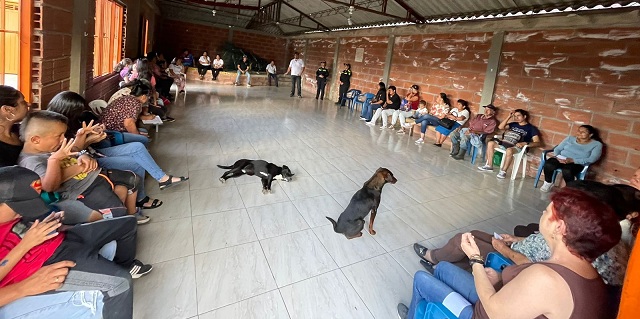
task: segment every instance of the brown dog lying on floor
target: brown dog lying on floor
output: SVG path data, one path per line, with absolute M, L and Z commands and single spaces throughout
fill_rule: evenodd
M 377 210 L 380 203 L 382 188 L 387 183 L 395 184 L 398 181 L 390 170 L 380 167 L 368 181 L 364 183 L 363 187 L 354 194 L 350 201 L 349 205 L 339 217 L 337 222 L 329 217 L 325 217 L 333 224 L 334 232 L 343 234 L 349 239 L 356 238 L 362 236 L 362 231 L 365 223 L 364 218 L 371 212 L 369 224 L 369 233 L 374 236 L 376 233 L 373 229 L 373 225 Z

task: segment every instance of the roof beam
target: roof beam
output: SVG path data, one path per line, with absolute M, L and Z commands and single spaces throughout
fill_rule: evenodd
M 330 30 L 330 28 L 329 28 L 313 18 L 307 14 L 301 11 L 285 1 L 280 0 L 282 1 L 281 2 L 300 14 L 300 15 L 305 17 L 314 22 L 318 25 L 318 28 L 319 30 L 321 26 L 324 30 Z
M 405 17 L 398 16 L 375 10 L 365 7 L 360 6 L 358 5 L 345 2 L 336 0 L 323 0 L 321 1 L 342 5 L 348 7 L 353 5 L 354 9 L 372 13 L 381 15 L 401 20 L 406 21 L 411 21 Z
M 424 22 L 425 20 L 425 18 L 416 11 L 409 5 L 404 2 L 404 0 L 392 0 L 394 1 L 399 5 L 406 10 L 407 10 L 408 15 L 410 15 L 414 17 L 417 22 Z
M 223 7 L 241 10 L 253 10 L 257 11 L 261 8 L 258 6 L 253 6 L 237 4 L 222 2 L 217 2 L 216 0 L 212 1 L 198 0 L 186 0 L 186 2 L 194 3 L 204 5 L 218 7 Z

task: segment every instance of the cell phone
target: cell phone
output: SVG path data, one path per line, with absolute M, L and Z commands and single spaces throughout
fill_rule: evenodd
M 503 237 L 498 234 L 499 233 L 494 232 L 493 237 L 494 235 L 494 238 L 501 240 L 503 240 Z
M 560 160 L 566 160 L 567 158 L 566 156 L 558 155 L 555 157 Z
M 55 212 L 52 212 L 46 217 L 42 220 L 42 223 L 45 223 L 54 220 L 61 220 L 63 216 L 63 212 L 53 211 Z

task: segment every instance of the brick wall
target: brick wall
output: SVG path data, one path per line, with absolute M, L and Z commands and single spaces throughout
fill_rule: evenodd
M 203 51 L 208 51 L 209 55 L 214 56 L 218 52 L 222 51 L 229 38 L 230 29 L 219 28 L 211 26 L 180 21 L 175 20 L 163 19 L 159 26 L 160 33 L 158 33 L 163 35 L 157 39 L 157 45 L 155 49 L 165 53 L 165 57 L 174 56 L 182 52 L 182 49 L 188 48 L 197 60 Z M 287 47 L 287 40 L 285 39 L 272 36 L 246 32 L 234 29 L 232 33 L 232 42 L 235 46 L 251 52 L 267 60 L 274 59 L 278 68 L 281 69 L 289 64 L 284 62 L 285 58 L 291 56 Z
M 590 124 L 599 129 L 606 145 L 604 158 L 593 169 L 600 180 L 615 181 L 619 178 L 627 179 L 640 164 L 640 64 L 640 29 L 592 29 L 588 30 L 570 30 L 506 32 L 495 95 L 495 104 L 507 109 L 523 108 L 531 112 L 531 123 L 540 127 L 544 143 L 550 147 L 559 143 L 569 134 L 574 134 L 581 124 Z M 539 160 L 535 151 L 529 158 L 537 168 Z
M 498 113 L 498 119 L 503 119 L 511 109 L 522 108 L 531 112 L 531 122 L 541 130 L 545 149 L 557 144 L 569 134 L 574 134 L 581 124 L 591 124 L 600 130 L 605 144 L 605 154 L 599 163 L 593 166 L 592 172 L 599 181 L 618 182 L 627 179 L 640 164 L 640 58 L 640 29 L 608 29 L 526 31 L 506 32 L 493 102 L 504 111 Z M 478 111 L 493 32 L 475 32 L 451 34 L 420 34 L 395 37 L 388 85 L 396 85 L 403 96 L 411 84 L 419 84 L 425 100 L 432 102 L 438 92 L 446 92 L 453 101 L 460 98 L 470 101 L 473 113 Z M 338 67 L 347 62 L 351 63 L 353 72 L 352 87 L 367 92 L 376 92 L 378 80 L 382 79 L 388 36 L 367 36 L 355 38 L 341 38 Z M 310 39 L 306 52 L 307 66 L 321 58 L 331 61 L 333 54 L 326 46 L 336 39 Z M 533 175 L 539 164 L 540 149 L 532 150 L 528 157 L 530 170 L 528 175 Z M 365 48 L 364 63 L 354 62 L 355 48 Z M 307 39 L 294 39 L 292 44 L 297 51 L 304 52 Z M 306 90 L 315 89 L 313 81 L 307 81 Z M 338 78 L 333 76 L 334 85 Z
M 469 34 L 432 34 L 405 36 L 397 36 L 395 40 L 390 77 L 388 85 L 395 85 L 398 89 L 398 93 L 402 96 L 408 93 L 408 88 L 415 83 L 420 86 L 423 99 L 430 103 L 434 102 L 437 95 L 441 92 L 447 93 L 451 100 L 464 99 L 470 102 L 470 106 L 473 112 L 477 112 L 484 81 L 492 34 L 488 33 L 473 33 Z
M 34 33 L 36 42 L 34 46 L 34 67 L 36 75 L 33 82 L 35 98 L 34 102 L 39 103 L 42 109 L 58 92 L 69 89 L 70 69 L 71 43 L 73 0 L 43 0 L 40 7 L 35 7 L 36 21 L 41 21 L 34 29 Z

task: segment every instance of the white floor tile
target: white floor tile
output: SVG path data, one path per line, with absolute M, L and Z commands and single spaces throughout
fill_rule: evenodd
M 190 191 L 192 215 L 194 216 L 237 209 L 241 209 L 245 207 L 237 187 L 235 186 L 229 186 L 231 187 L 226 187 L 211 189 L 196 190 Z
M 302 216 L 291 202 L 283 202 L 274 204 L 256 207 L 248 208 L 247 211 L 257 235 L 259 239 L 269 238 L 310 228 Z
M 210 214 L 192 217 L 193 227 L 194 246 L 196 254 L 246 243 L 258 240 L 246 210 L 237 210 Z
M 211 312 L 204 313 L 199 316 L 199 319 L 229 319 L 233 318 L 252 319 L 290 319 L 286 307 L 278 290 L 272 290 L 272 291 L 247 299 L 231 305 L 220 308 Z
M 342 234 L 336 233 L 331 225 L 325 225 L 325 226 L 314 228 L 314 232 L 336 263 L 341 267 L 383 254 L 387 252 L 368 234 L 367 229 L 363 230 L 363 236 L 358 238 L 348 239 Z
M 191 218 L 184 218 L 173 220 L 146 224 L 138 227 L 137 246 L 138 247 L 136 257 L 146 263 L 156 263 L 170 260 L 182 257 L 193 255 L 193 246 L 192 223 Z
M 331 217 L 337 220 L 338 216 L 343 212 L 343 208 L 329 195 L 320 196 L 294 200 L 293 203 L 310 227 L 314 227 L 331 224 L 325 217 Z

